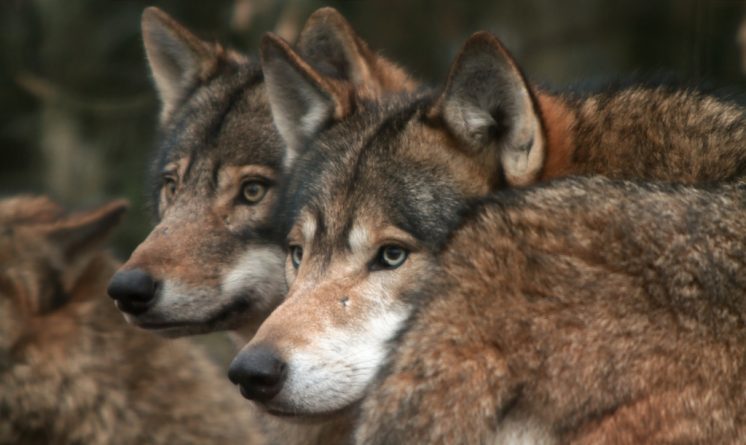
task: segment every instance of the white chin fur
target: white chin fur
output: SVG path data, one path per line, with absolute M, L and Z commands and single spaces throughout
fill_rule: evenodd
M 156 303 L 143 314 L 135 316 L 124 314 L 128 322 L 172 336 L 211 332 L 216 330 L 235 329 L 259 317 L 263 317 L 270 311 L 277 306 L 286 292 L 284 273 L 284 252 L 279 247 L 269 246 L 252 247 L 235 262 L 233 267 L 225 274 L 219 289 L 188 286 L 173 280 L 163 281 Z M 245 308 L 245 313 L 237 312 L 239 308 Z M 242 302 L 246 302 L 243 307 L 239 306 Z
M 228 299 L 245 296 L 248 292 L 252 294 L 252 309 L 269 312 L 279 304 L 287 292 L 287 287 L 285 279 L 285 254 L 280 247 L 269 245 L 255 246 L 251 248 L 237 260 L 233 268 L 225 274 L 221 286 L 221 294 Z
M 388 342 L 398 333 L 408 316 L 408 311 L 401 309 L 394 311 L 389 311 L 375 314 L 365 322 L 346 329 L 330 328 L 316 337 L 312 343 L 304 346 L 302 350 L 292 351 L 288 358 L 288 378 L 281 392 L 267 404 L 268 408 L 280 411 L 308 415 L 329 413 L 343 409 L 362 398 L 365 390 L 386 360 L 388 355 Z

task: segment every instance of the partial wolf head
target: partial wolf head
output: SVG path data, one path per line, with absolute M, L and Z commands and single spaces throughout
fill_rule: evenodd
M 405 100 L 396 98 L 350 111 L 334 86 L 319 82 L 312 68 L 293 65 L 291 54 L 263 52 L 265 71 L 273 112 L 288 120 L 287 128 L 295 134 L 283 134 L 297 158 L 283 205 L 287 220 L 292 222 L 287 239 L 290 248 L 285 268 L 291 286 L 286 300 L 264 322 L 253 339 L 234 360 L 229 375 L 246 397 L 263 402 L 268 410 L 282 414 L 321 414 L 334 412 L 358 400 L 386 356 L 387 345 L 410 316 L 411 305 L 400 296 L 418 292 L 418 286 L 427 281 L 438 252 L 459 223 L 468 202 L 503 186 L 533 183 L 540 175 L 545 161 L 545 133 L 531 92 L 510 56 L 493 36 L 480 32 L 468 40 L 452 66 L 441 94 Z
M 41 330 L 52 339 L 59 328 L 64 330 L 66 326 L 54 325 L 54 316 L 77 298 L 79 291 L 84 274 L 98 254 L 100 245 L 121 219 L 127 207 L 125 201 L 115 201 L 88 212 L 66 215 L 61 207 L 46 198 L 38 197 L 19 197 L 0 201 L 0 371 L 18 357 L 13 356 L 22 353 L 23 345 L 33 343 Z
M 161 101 L 161 141 L 153 171 L 151 194 L 159 223 L 110 282 L 109 292 L 131 323 L 169 335 L 180 335 L 243 327 L 250 331 L 285 297 L 284 252 L 277 234 L 278 220 L 273 210 L 279 199 L 284 173 L 293 160 L 274 126 L 259 62 L 200 40 L 157 8 L 147 8 L 142 17 L 142 31 L 147 56 Z M 398 68 L 371 52 L 336 10 L 324 7 L 310 17 L 299 39 L 298 48 L 318 64 L 320 72 L 355 95 L 368 100 L 393 91 L 412 89 L 414 83 Z

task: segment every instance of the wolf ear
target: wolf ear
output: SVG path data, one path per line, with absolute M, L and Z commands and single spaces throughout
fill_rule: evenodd
M 119 224 L 129 205 L 126 200 L 116 200 L 89 211 L 72 215 L 61 219 L 48 227 L 45 231 L 45 236 L 51 243 L 59 248 L 66 260 L 73 262 L 77 262 L 79 258 L 84 257 L 93 252 L 106 240 L 114 228 Z
M 161 122 L 166 121 L 183 97 L 186 91 L 202 76 L 204 72 L 216 63 L 217 57 L 216 51 L 208 44 L 197 37 L 163 11 L 156 7 L 149 7 L 144 10 L 141 21 L 141 26 L 144 45 L 154 82 L 162 103 Z
M 128 206 L 127 201 L 120 200 L 109 203 L 91 211 L 65 216 L 61 216 L 54 221 L 29 226 L 33 233 L 46 241 L 59 255 L 56 266 L 53 270 L 57 280 L 44 280 L 42 286 L 54 286 L 45 293 L 40 287 L 36 296 L 38 304 L 37 308 L 40 313 L 48 313 L 61 307 L 68 301 L 70 296 L 69 292 L 74 288 L 87 268 L 101 244 L 120 221 Z
M 453 63 L 444 90 L 429 113 L 431 117 L 438 116 L 462 144 L 477 153 L 492 156 L 497 155 L 508 183 L 512 185 L 525 185 L 534 182 L 540 173 L 545 159 L 545 144 L 542 120 L 536 108 L 528 85 L 513 59 L 497 39 L 488 32 L 479 32 L 470 37 Z
M 412 91 L 418 86 L 406 72 L 390 61 L 370 50 L 367 44 L 354 30 L 348 21 L 335 8 L 325 7 L 317 10 L 309 17 L 298 38 L 297 46 L 299 53 L 324 74 L 351 82 L 355 87 L 372 98 L 380 97 L 383 93 Z
M 287 147 L 285 162 L 286 166 L 290 165 L 304 145 L 310 138 L 333 120 L 341 118 L 349 112 L 349 93 L 342 84 L 323 76 L 308 64 L 283 40 L 272 33 L 267 33 L 262 40 L 261 47 L 262 67 L 273 117 L 276 126 Z

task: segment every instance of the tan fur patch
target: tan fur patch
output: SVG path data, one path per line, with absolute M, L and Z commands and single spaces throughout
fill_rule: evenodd
M 540 176 L 540 180 L 547 180 L 566 175 L 572 172 L 572 159 L 575 146 L 574 144 L 573 125 L 575 118 L 575 114 L 573 110 L 564 104 L 561 98 L 539 91 L 536 95 L 544 122 L 547 138 L 545 163 Z
M 218 188 L 215 199 L 214 208 L 215 212 L 228 228 L 238 228 L 235 222 L 240 222 L 240 227 L 249 224 L 259 224 L 266 220 L 274 199 L 275 191 L 271 184 L 276 180 L 276 175 L 274 170 L 268 167 L 260 165 L 228 165 L 221 168 L 218 177 Z M 253 206 L 235 206 L 236 199 L 242 191 L 241 189 L 246 182 L 251 180 L 268 181 L 266 194 L 262 200 Z

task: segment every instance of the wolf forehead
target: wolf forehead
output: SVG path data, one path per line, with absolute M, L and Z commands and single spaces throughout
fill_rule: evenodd
M 393 225 L 409 233 L 429 248 L 438 249 L 459 222 L 460 214 L 467 205 L 467 198 L 448 170 L 448 166 L 436 161 L 428 162 L 425 156 L 412 156 L 412 150 L 427 150 L 427 147 L 416 147 L 417 141 L 407 134 L 406 127 L 411 123 L 419 123 L 430 104 L 430 99 L 426 97 L 406 101 L 401 100 L 372 106 L 321 133 L 310 143 L 305 152 L 298 160 L 294 172 L 290 175 L 286 198 L 282 210 L 288 231 L 302 213 L 310 214 L 317 222 L 317 237 L 329 238 L 340 244 L 346 239 L 355 224 L 363 223 Z
M 238 165 L 257 164 L 279 170 L 284 153 L 283 146 L 273 124 L 260 66 L 254 62 L 245 62 L 234 66 L 226 66 L 221 73 L 190 91 L 170 118 L 160 130 L 154 173 L 157 177 L 168 164 L 189 157 L 193 163 L 199 160 L 213 160 L 218 164 Z

